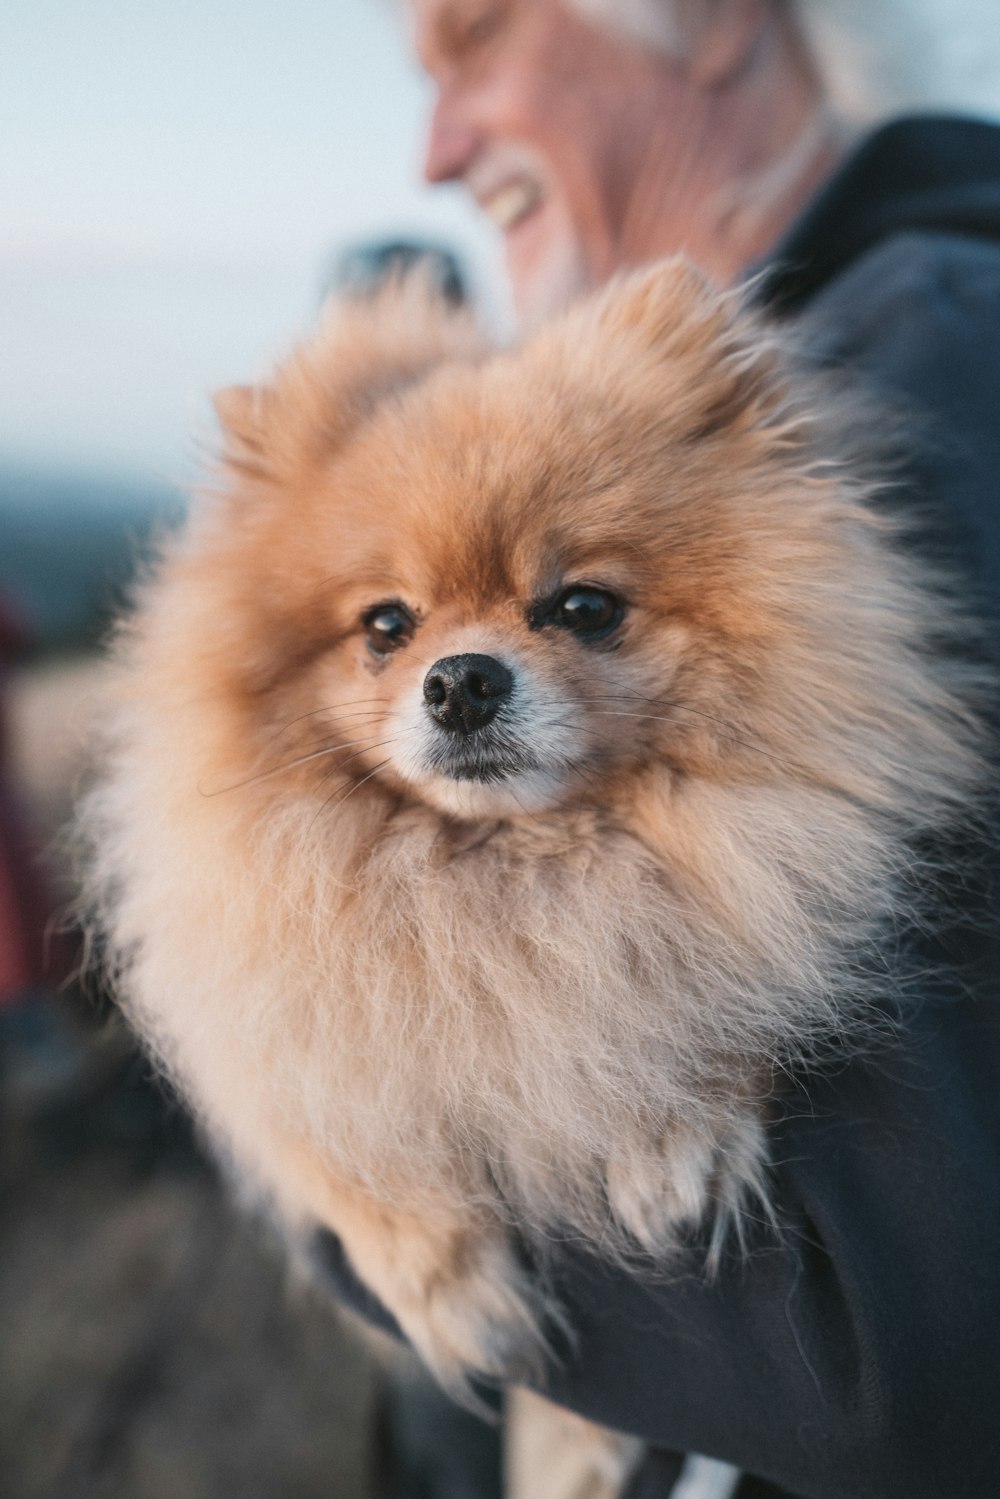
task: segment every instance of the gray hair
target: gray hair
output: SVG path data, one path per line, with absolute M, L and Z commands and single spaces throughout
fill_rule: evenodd
M 831 105 L 850 120 L 863 124 L 904 110 L 949 108 L 989 115 L 1000 115 L 1000 29 L 996 0 L 772 0 L 790 6 Z M 591 18 L 624 31 L 646 45 L 677 51 L 684 45 L 677 0 L 571 0 L 576 8 Z

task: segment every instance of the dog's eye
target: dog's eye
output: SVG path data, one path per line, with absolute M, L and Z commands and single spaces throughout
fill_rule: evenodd
M 581 636 L 596 637 L 609 634 L 621 620 L 624 610 L 623 604 L 615 595 L 604 589 L 578 585 L 566 589 L 556 600 L 552 614 L 552 622 Z
M 399 604 L 382 604 L 368 611 L 363 620 L 369 646 L 377 654 L 387 654 L 407 644 L 412 637 L 416 627 L 414 618 L 405 607 Z

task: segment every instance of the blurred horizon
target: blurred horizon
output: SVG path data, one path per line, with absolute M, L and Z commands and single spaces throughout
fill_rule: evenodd
M 26 472 L 127 479 L 131 487 L 187 486 L 216 442 L 209 395 L 222 385 L 259 378 L 313 322 L 337 255 L 348 246 L 386 237 L 418 237 L 443 242 L 458 252 L 478 293 L 502 317 L 494 236 L 456 192 L 427 189 L 419 180 L 428 91 L 407 53 L 404 25 L 389 0 L 269 0 L 183 0 L 128 9 L 118 0 L 74 6 L 67 0 L 7 0 L 0 21 L 5 78 L 0 107 L 0 323 L 5 333 L 5 358 L 0 367 L 0 488 Z

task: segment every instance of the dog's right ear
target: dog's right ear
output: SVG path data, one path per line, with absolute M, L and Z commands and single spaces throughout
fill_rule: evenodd
M 263 484 L 280 484 L 319 468 L 384 403 L 446 361 L 476 361 L 488 350 L 473 316 L 463 308 L 455 309 L 419 272 L 390 282 L 376 295 L 331 304 L 314 339 L 294 352 L 266 386 L 235 386 L 219 392 L 213 403 L 225 437 L 224 462 L 233 476 Z

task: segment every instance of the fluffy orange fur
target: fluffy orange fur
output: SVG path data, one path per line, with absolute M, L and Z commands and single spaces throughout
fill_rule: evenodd
M 222 1150 L 295 1228 L 327 1223 L 442 1379 L 459 1389 L 470 1371 L 510 1374 L 536 1355 L 547 1308 L 509 1247 L 509 1236 L 572 1228 L 627 1258 L 640 1246 L 662 1257 L 685 1220 L 735 1218 L 747 1190 L 767 1199 L 764 1111 L 775 1073 L 833 1033 L 863 1034 L 861 971 L 891 925 L 910 916 L 921 841 L 963 813 L 978 784 L 977 729 L 958 667 L 942 659 L 953 618 L 939 588 L 903 550 L 825 409 L 830 396 L 735 297 L 716 293 L 675 261 L 615 284 L 513 353 L 490 351 L 463 317 L 439 308 L 412 283 L 369 305 L 340 308 L 263 390 L 230 392 L 219 402 L 228 442 L 224 481 L 168 545 L 120 634 L 102 780 L 86 809 L 95 901 L 127 1008 Z M 517 682 L 511 721 L 526 771 L 455 779 L 432 763 L 421 687 L 432 664 L 467 651 L 506 661 Z M 601 588 L 622 602 L 621 620 L 608 636 L 589 641 L 551 621 L 538 604 L 571 584 Z M 413 636 L 387 654 L 374 653 L 365 620 L 386 602 L 407 610 Z

